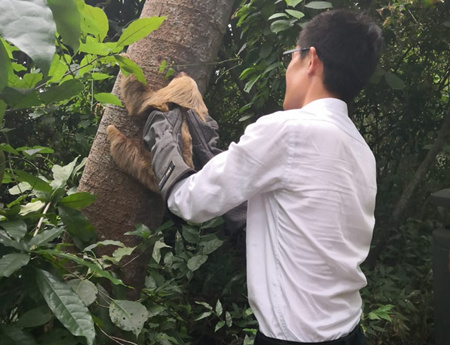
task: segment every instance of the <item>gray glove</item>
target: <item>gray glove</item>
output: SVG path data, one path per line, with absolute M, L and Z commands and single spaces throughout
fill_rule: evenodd
M 152 166 L 163 200 L 167 201 L 173 186 L 179 181 L 196 172 L 184 162 L 181 152 L 181 134 L 182 114 L 180 108 L 176 108 L 166 113 L 155 111 L 151 112 L 144 127 L 143 140 L 147 148 L 152 154 Z
M 193 157 L 194 166 L 197 170 L 201 170 L 208 161 L 216 155 L 223 151 L 216 147 L 219 137 L 217 133 L 218 127 L 217 122 L 208 115 L 205 122 L 201 120 L 199 116 L 194 111 L 189 110 L 186 115 L 186 119 L 192 139 Z M 247 207 L 247 203 L 245 202 L 240 205 L 230 210 L 223 215 L 229 234 L 232 235 L 245 227 L 246 223 Z

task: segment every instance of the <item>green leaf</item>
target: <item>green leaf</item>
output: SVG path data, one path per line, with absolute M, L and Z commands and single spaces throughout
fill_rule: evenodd
M 98 276 L 103 277 L 107 279 L 116 285 L 125 285 L 122 281 L 111 276 L 109 272 L 92 263 L 82 259 L 76 256 L 71 254 L 63 253 L 60 251 L 54 250 L 48 249 L 50 250 L 40 250 L 36 251 L 37 253 L 50 255 L 62 258 L 67 259 L 76 263 L 83 266 L 87 267 L 94 273 Z
M 120 262 L 123 257 L 129 255 L 131 255 L 136 248 L 137 247 L 122 247 L 124 248 L 119 248 L 114 251 L 113 254 L 113 258 L 118 262 Z
M 137 337 L 143 329 L 144 324 L 148 318 L 148 312 L 146 308 L 140 303 L 131 301 L 123 300 L 112 300 L 109 309 L 110 318 L 115 325 L 121 329 L 127 331 L 132 331 Z
M 305 5 L 305 7 L 313 9 L 321 10 L 326 9 L 333 8 L 333 6 L 331 2 L 325 1 L 313 1 Z
M 97 298 L 98 290 L 96 286 L 90 281 L 86 279 L 80 280 L 82 279 L 73 279 L 67 282 L 67 283 L 78 295 L 86 306 L 88 306 L 92 304 Z
M 295 10 L 287 9 L 286 8 L 286 12 L 293 17 L 299 19 L 303 18 L 306 15 L 303 12 Z
M 61 218 L 69 233 L 85 242 L 87 242 L 95 238 L 95 230 L 92 224 L 91 225 L 86 216 L 79 211 L 75 209 L 59 205 L 58 208 L 59 214 Z
M 14 248 L 21 251 L 22 250 L 24 250 L 24 247 L 19 243 L 11 239 L 7 234 L 7 233 L 2 230 L 0 230 L 0 244 L 1 244 L 5 246 Z
M 215 311 L 217 316 L 221 316 L 223 312 L 223 308 L 221 303 L 220 300 L 217 300 L 216 307 L 215 306 Z
M 295 7 L 304 0 L 285 0 L 287 5 L 287 6 L 291 7 Z
M 31 0 L 27 1 L 17 0 L 1 0 L 0 5 L 0 35 L 18 47 L 32 59 L 42 70 L 46 74 L 50 66 L 55 50 L 54 42 L 56 29 L 51 10 L 49 9 L 45 0 Z
M 200 234 L 199 233 L 198 229 L 193 228 L 189 226 L 182 226 L 182 233 L 183 237 L 187 242 L 195 244 L 198 243 Z
M 62 227 L 57 227 L 55 228 L 43 231 L 35 236 L 28 242 L 28 246 L 29 248 L 42 246 L 48 244 L 55 239 L 61 236 L 64 232 L 64 228 Z
M 33 189 L 46 192 L 51 192 L 52 190 L 51 186 L 40 178 L 36 176 L 30 174 L 24 171 L 19 170 L 15 170 L 15 173 L 19 181 L 29 183 L 32 187 Z
M 48 5 L 53 13 L 53 17 L 56 24 L 57 32 L 62 36 L 63 42 L 70 46 L 76 53 L 78 50 L 81 32 L 80 23 L 80 14 L 76 5 L 73 0 L 47 0 Z
M 8 277 L 21 268 L 27 265 L 30 259 L 29 254 L 15 253 L 7 254 L 3 256 L 0 260 L 0 277 Z
M 197 321 L 205 318 L 210 316 L 211 314 L 212 316 L 212 312 L 210 311 L 208 312 L 203 312 L 201 315 L 194 319 L 194 321 Z
M 225 314 L 226 322 L 227 327 L 231 327 L 233 322 L 232 323 L 232 318 L 231 314 L 227 311 Z
M 14 325 L 0 325 L 0 333 L 1 337 L 0 342 L 1 344 L 12 345 L 37 345 L 37 344 L 33 337 L 27 332 Z
M 270 27 L 272 32 L 276 34 L 282 31 L 284 31 L 290 28 L 294 25 L 291 21 L 287 20 L 277 20 L 277 21 L 272 22 Z
M 150 237 L 152 233 L 148 227 L 146 225 L 142 224 L 138 224 L 135 230 L 128 232 L 125 233 L 125 235 L 133 235 L 138 236 L 142 238 L 146 239 Z
M 0 99 L 0 128 L 2 127 L 3 123 L 4 114 L 5 114 L 7 106 L 6 102 L 4 102 L 4 101 Z M 1 180 L 0 182 L 1 184 Z
M 222 328 L 225 324 L 225 321 L 220 321 L 216 324 L 214 332 L 216 332 Z
M 0 94 L 0 99 L 2 99 L 9 105 L 15 109 L 20 109 L 32 107 L 41 105 L 42 101 L 38 97 L 38 92 L 33 89 L 18 89 L 11 87 L 6 87 Z
M 162 248 L 171 248 L 171 247 L 167 245 L 161 240 L 156 242 L 155 243 L 153 248 L 152 257 L 158 264 L 160 262 L 161 256 L 161 252 L 160 252 Z
M 63 77 L 68 70 L 68 66 L 66 62 L 57 54 L 55 54 L 49 71 L 48 76 L 51 77 L 48 81 L 47 84 L 60 82 Z M 66 55 L 65 59 L 70 59 L 70 56 Z
M 40 269 L 36 269 L 36 282 L 40 291 L 56 318 L 75 336 L 82 336 L 86 338 L 88 345 L 93 345 L 96 337 L 93 321 L 88 309 L 83 302 L 73 290 L 66 284 L 58 279 L 50 273 Z
M 6 50 L 5 46 L 4 46 L 2 41 L 0 41 L 0 75 L 2 76 L 0 79 L 0 93 L 8 84 L 8 78 L 4 77 L 12 73 L 13 73 L 11 61 Z
M 78 157 L 68 164 L 64 166 L 61 166 L 56 164 L 52 167 L 52 171 L 54 180 L 59 182 L 56 184 L 62 185 L 66 183 L 70 178 L 74 172 Z
M 205 302 L 201 302 L 195 301 L 196 304 L 201 305 L 208 309 L 208 310 L 213 311 L 213 310 L 212 306 Z
M 102 42 L 108 33 L 109 27 L 108 19 L 105 13 L 101 8 L 92 6 L 86 4 L 83 8 L 81 12 L 81 29 L 83 33 L 88 33 L 92 34 L 97 38 L 98 42 Z
M 103 56 L 106 56 L 112 53 L 112 51 L 110 47 L 104 43 L 94 41 L 94 38 L 90 37 L 87 42 L 88 43 L 81 43 L 80 48 L 79 46 L 79 51 L 85 53 Z
M 275 69 L 280 67 L 280 62 L 276 62 L 272 64 L 266 68 L 262 74 L 264 75 Z
M 206 242 L 201 242 L 200 244 L 203 248 L 202 253 L 206 255 L 211 253 L 218 249 L 220 247 L 221 247 L 224 242 L 224 241 L 218 239 L 214 239 Z
M 136 77 L 137 80 L 144 84 L 146 84 L 146 80 L 142 70 L 137 64 L 128 58 L 125 57 L 120 55 L 114 55 L 114 57 L 119 65 L 120 68 L 122 72 L 125 76 L 132 74 Z
M 36 200 L 21 206 L 20 207 L 20 215 L 24 216 L 28 214 L 37 212 L 44 208 L 45 207 L 45 203 L 39 200 Z
M 258 76 L 254 78 L 247 82 L 244 88 L 244 91 L 248 93 L 250 92 L 256 82 L 260 79 L 261 75 L 258 75 Z
M 94 80 L 101 80 L 110 79 L 114 77 L 108 74 L 102 73 L 98 73 L 94 72 L 89 76 Z
M 123 32 L 121 36 L 117 42 L 117 47 L 124 47 L 133 43 L 145 37 L 155 30 L 157 30 L 167 17 L 166 16 L 160 17 L 155 16 L 147 18 L 141 18 L 136 20 L 129 25 Z
M 97 247 L 101 246 L 112 245 L 120 247 L 124 247 L 125 246 L 122 242 L 113 240 L 103 240 L 105 241 L 100 241 L 85 248 L 84 249 L 85 252 L 90 251 L 91 251 Z
M 59 204 L 70 208 L 77 209 L 81 209 L 90 205 L 96 200 L 97 196 L 87 192 L 79 192 L 75 193 L 65 197 L 59 201 Z
M 207 261 L 208 257 L 207 255 L 196 255 L 188 260 L 187 265 L 188 269 L 193 272 L 200 268 L 203 264 Z
M 12 220 L 10 221 L 4 221 L 0 222 L 0 227 L 4 229 L 8 234 L 11 237 L 18 241 L 24 237 L 26 235 L 27 231 L 27 224 L 22 220 Z
M 50 104 L 60 102 L 65 100 L 69 100 L 79 94 L 83 91 L 84 87 L 83 83 L 80 80 L 72 79 L 68 80 L 61 84 L 48 89 L 44 92 L 39 94 L 40 99 L 46 104 Z
M 101 103 L 106 104 L 111 104 L 119 106 L 123 106 L 119 98 L 111 93 L 96 93 L 98 94 L 94 94 L 94 98 Z
M 386 81 L 391 88 L 395 90 L 401 90 L 405 88 L 407 86 L 406 85 L 403 80 L 391 72 L 386 72 L 384 76 Z
M 274 14 L 267 19 L 270 20 L 278 18 L 288 18 L 288 16 L 284 13 L 276 13 Z
M 32 328 L 43 325 L 49 322 L 53 318 L 52 314 L 50 310 L 47 306 L 44 305 L 39 307 L 29 310 L 20 316 L 20 317 L 16 325 L 22 328 Z

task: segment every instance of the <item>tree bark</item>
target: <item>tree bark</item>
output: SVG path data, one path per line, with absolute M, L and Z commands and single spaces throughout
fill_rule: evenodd
M 157 90 L 168 83 L 163 74 L 158 74 L 158 67 L 163 60 L 174 65 L 177 72 L 186 71 L 198 84 L 200 91 L 204 92 L 231 13 L 233 1 L 227 0 L 147 0 L 142 11 L 141 17 L 167 16 L 167 18 L 157 31 L 129 47 L 128 56 L 142 68 L 151 89 Z M 137 124 L 132 122 L 124 108 L 109 105 L 105 111 L 93 144 L 79 187 L 79 191 L 87 191 L 98 196 L 96 202 L 83 211 L 96 229 L 99 240 L 109 239 L 118 240 L 129 246 L 136 246 L 140 241 L 132 236 L 124 236 L 125 232 L 134 230 L 138 223 L 146 224 L 153 231 L 161 224 L 165 211 L 165 207 L 160 196 L 147 190 L 130 176 L 119 171 L 109 155 L 109 143 L 105 130 L 108 125 L 113 124 L 128 137 L 135 137 L 139 131 Z M 145 272 L 149 253 L 136 254 L 129 259 L 130 264 L 126 266 L 122 273 L 122 280 L 136 289 L 129 298 L 138 298 L 145 278 Z M 113 88 L 112 93 L 119 96 L 120 73 Z M 136 260 L 136 255 L 142 255 Z

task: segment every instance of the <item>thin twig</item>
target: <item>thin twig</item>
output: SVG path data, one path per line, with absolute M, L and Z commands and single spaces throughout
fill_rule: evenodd
M 44 219 L 44 215 L 47 213 L 49 208 L 51 204 L 51 202 L 49 202 L 46 206 L 43 212 L 43 216 L 40 218 L 37 226 L 34 232 L 33 237 L 35 237 L 38 233 L 42 225 Z

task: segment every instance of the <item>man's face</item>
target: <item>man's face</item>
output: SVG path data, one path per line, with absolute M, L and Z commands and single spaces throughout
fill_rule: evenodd
M 295 51 L 297 52 L 292 53 L 292 58 L 287 68 L 285 77 L 286 83 L 286 89 L 284 101 L 283 106 L 284 110 L 299 109 L 303 107 L 303 105 L 305 94 L 308 88 L 308 73 L 307 75 L 309 60 L 308 54 L 301 60 L 300 51 Z

